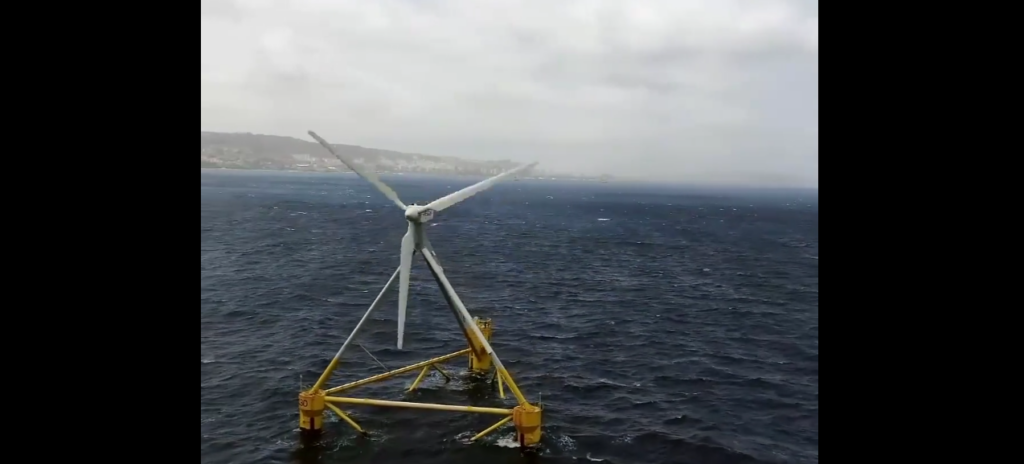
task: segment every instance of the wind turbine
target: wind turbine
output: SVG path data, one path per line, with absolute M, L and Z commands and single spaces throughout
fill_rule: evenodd
M 336 151 L 328 142 L 311 130 L 307 132 L 311 136 L 345 165 L 358 175 L 371 183 L 389 199 L 404 210 L 404 215 L 408 223 L 407 231 L 401 242 L 400 265 L 396 272 L 399 277 L 398 325 L 397 348 L 402 350 L 403 344 L 410 275 L 413 254 L 418 251 L 423 255 L 450 306 L 456 313 L 456 317 L 464 331 L 472 330 L 500 368 L 500 362 L 493 355 L 493 351 L 445 276 L 438 259 L 423 228 L 423 224 L 433 219 L 434 215 L 476 194 L 493 186 L 499 182 L 536 166 L 536 162 L 520 166 L 438 199 L 425 205 L 407 205 L 402 202 L 395 191 L 383 182 L 374 172 L 364 169 L 343 153 Z M 395 276 L 392 276 L 381 295 L 391 286 Z

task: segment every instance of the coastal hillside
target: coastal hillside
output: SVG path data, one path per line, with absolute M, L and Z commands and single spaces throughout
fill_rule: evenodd
M 245 133 L 201 132 L 201 168 L 257 169 L 330 172 L 335 171 L 350 171 L 318 143 L 290 137 Z M 518 164 L 508 160 L 490 161 L 468 160 L 458 158 L 408 153 L 351 145 L 333 144 L 335 149 L 353 158 L 356 162 L 382 173 L 420 173 L 485 176 L 500 173 Z

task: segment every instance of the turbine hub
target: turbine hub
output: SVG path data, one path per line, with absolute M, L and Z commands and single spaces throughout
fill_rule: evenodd
M 433 218 L 435 211 L 431 209 L 425 208 L 423 206 L 412 204 L 414 205 L 409 205 L 405 211 L 405 215 L 406 219 L 413 222 L 422 223 L 428 222 Z

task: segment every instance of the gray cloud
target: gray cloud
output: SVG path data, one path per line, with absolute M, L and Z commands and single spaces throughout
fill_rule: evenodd
M 257 132 L 302 137 L 311 128 L 333 141 L 406 151 L 484 159 L 540 160 L 547 169 L 693 182 L 708 181 L 817 185 L 818 27 L 817 2 L 800 0 L 623 0 L 619 1 L 533 0 L 203 0 L 201 12 L 201 125 L 204 130 Z

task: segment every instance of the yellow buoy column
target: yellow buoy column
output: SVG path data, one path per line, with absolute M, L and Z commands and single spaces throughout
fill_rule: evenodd
M 312 435 L 318 434 L 322 431 L 324 422 L 323 415 L 325 407 L 325 392 L 320 389 L 307 391 L 299 393 L 300 430 L 303 434 Z

